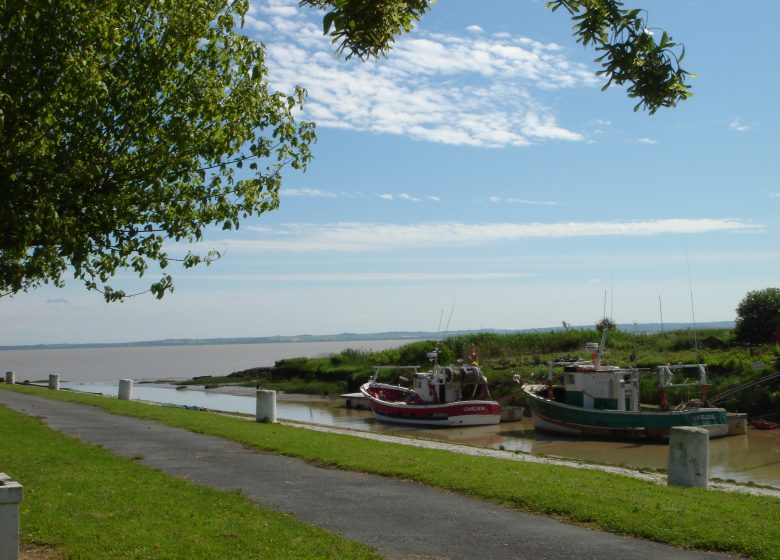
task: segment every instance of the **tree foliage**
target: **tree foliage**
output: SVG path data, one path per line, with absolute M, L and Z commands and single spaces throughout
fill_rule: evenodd
M 573 30 L 578 42 L 586 46 L 592 46 L 601 55 L 595 60 L 603 66 L 599 74 L 607 79 L 604 90 L 613 84 L 626 85 L 628 96 L 639 100 L 634 110 L 645 108 L 652 114 L 662 107 L 672 107 L 691 96 L 686 79 L 692 75 L 679 66 L 684 56 L 684 48 L 678 44 L 664 30 L 656 30 L 661 37 L 656 41 L 656 32 L 648 26 L 645 11 L 638 9 L 625 9 L 619 0 L 552 0 L 545 5 L 554 12 L 562 8 L 568 11 L 575 23 Z M 385 55 L 391 47 L 396 35 L 410 31 L 414 25 L 432 6 L 435 0 L 300 0 L 300 5 L 308 5 L 325 11 L 323 22 L 324 33 L 332 38 L 337 50 L 348 58 L 354 55 L 362 59 Z
M 660 38 L 656 43 L 655 32 L 649 27 L 643 10 L 638 9 L 626 10 L 621 2 L 614 0 L 556 0 L 546 3 L 554 12 L 562 7 L 570 13 L 575 24 L 573 28 L 577 41 L 585 46 L 592 46 L 601 54 L 596 60 L 603 68 L 597 74 L 606 77 L 607 81 L 602 90 L 607 89 L 611 84 L 622 85 L 627 84 L 628 97 L 640 99 L 634 108 L 635 112 L 643 107 L 653 114 L 661 107 L 672 107 L 691 96 L 686 79 L 692 75 L 679 66 L 684 56 L 684 48 L 673 41 L 666 31 L 659 30 Z
M 60 287 L 69 271 L 89 288 L 102 290 L 107 300 L 121 299 L 127 294 L 106 284 L 120 269 L 131 269 L 141 277 L 152 263 L 163 271 L 149 289 L 159 298 L 172 289 L 167 242 L 198 241 L 208 225 L 237 229 L 242 219 L 276 208 L 283 167 L 306 168 L 314 135 L 311 122 L 296 122 L 292 112 L 303 103 L 304 93 L 300 88 L 288 95 L 268 89 L 263 47 L 235 30 L 248 8 L 248 0 L 217 0 L 122 2 L 83 2 L 79 0 L 29 0 L 0 3 L 0 185 L 4 196 L 0 212 L 0 294 L 17 293 L 49 282 Z M 213 258 L 189 252 L 182 260 L 185 268 Z
M 737 341 L 753 343 L 766 343 L 780 333 L 780 288 L 767 288 L 748 292 L 738 305 L 736 311 L 737 315 L 735 329 Z

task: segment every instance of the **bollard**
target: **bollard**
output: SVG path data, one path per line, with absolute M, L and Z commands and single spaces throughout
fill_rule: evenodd
M 132 400 L 133 384 L 133 379 L 120 379 L 119 383 L 118 396 L 118 400 Z
M 276 422 L 276 391 L 272 390 L 264 390 L 257 390 L 256 397 L 256 421 L 274 423 Z
M 60 388 L 60 378 L 59 374 L 50 374 L 49 377 L 49 389 L 56 390 L 58 391 Z
M 7 371 L 5 374 L 5 382 L 8 384 L 15 384 L 15 375 L 13 371 Z
M 709 462 L 709 432 L 703 428 L 685 426 L 672 428 L 670 433 L 669 446 L 668 475 L 668 486 L 698 487 L 708 488 Z
M 19 505 L 22 499 L 23 493 L 23 487 L 4 473 L 0 473 L 0 560 L 17 560 L 19 552 Z

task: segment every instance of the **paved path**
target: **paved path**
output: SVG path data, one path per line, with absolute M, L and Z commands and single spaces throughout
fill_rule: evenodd
M 727 555 L 686 551 L 649 542 L 563 524 L 545 517 L 529 515 L 478 500 L 412 483 L 371 475 L 317 467 L 297 459 L 258 452 L 224 439 L 194 433 L 150 421 L 110 414 L 98 408 L 0 390 L 0 403 L 18 411 L 40 418 L 51 427 L 85 442 L 100 445 L 118 455 L 143 458 L 140 463 L 205 486 L 241 491 L 262 506 L 291 513 L 302 521 L 336 532 L 347 538 L 373 547 L 383 556 L 394 559 L 436 560 L 567 559 L 727 559 Z

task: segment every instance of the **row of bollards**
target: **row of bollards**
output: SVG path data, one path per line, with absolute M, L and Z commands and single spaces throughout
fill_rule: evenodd
M 256 394 L 256 421 L 261 422 L 276 423 L 276 391 L 259 389 Z M 119 379 L 118 400 L 133 400 L 133 379 Z M 48 386 L 50 390 L 60 390 L 60 378 L 59 374 L 50 374 Z M 9 384 L 15 384 L 15 376 L 13 371 L 7 371 L 5 374 L 5 382 Z

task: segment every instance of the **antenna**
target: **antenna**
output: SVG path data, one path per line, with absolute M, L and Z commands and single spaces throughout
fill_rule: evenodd
M 694 348 L 696 352 L 697 356 L 697 361 L 701 362 L 699 351 L 697 332 L 697 328 L 695 316 L 692 283 L 688 250 L 686 241 L 685 246 L 686 260 L 688 275 L 690 297 L 691 305 L 691 309 L 693 325 L 694 343 Z
M 658 296 L 659 304 L 660 317 L 661 327 L 661 335 L 662 353 L 665 357 L 665 348 L 664 344 L 665 340 L 664 331 L 664 325 L 662 305 L 661 295 Z
M 449 332 L 450 324 L 454 310 L 455 304 L 455 300 L 453 300 L 447 323 L 446 322 L 445 333 Z
M 614 273 L 611 273 L 610 299 L 610 321 L 611 319 L 614 323 Z

